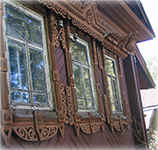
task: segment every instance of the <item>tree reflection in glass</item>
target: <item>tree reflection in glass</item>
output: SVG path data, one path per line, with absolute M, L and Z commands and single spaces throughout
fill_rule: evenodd
M 75 81 L 76 89 L 76 93 L 78 98 L 84 98 L 85 96 L 84 95 L 82 79 L 81 70 L 81 68 L 78 64 L 77 66 L 74 62 L 73 67 L 73 69 Z
M 13 2 L 4 2 L 4 9 L 5 11 L 4 16 L 5 30 L 6 42 L 8 49 L 9 62 L 10 84 L 9 88 L 10 92 L 10 98 L 13 103 L 20 102 L 17 106 L 22 104 L 24 102 L 34 104 L 30 107 L 36 106 L 36 103 L 48 103 L 46 80 L 45 73 L 47 74 L 45 66 L 47 66 L 46 62 L 44 63 L 45 50 L 47 50 L 43 46 L 45 42 L 44 38 L 43 21 L 43 17 L 19 5 Z
M 32 83 L 32 87 L 34 91 L 39 91 L 46 92 L 46 88 L 45 75 L 44 67 L 43 56 L 43 52 L 37 50 L 32 48 L 29 49 L 30 55 L 30 65 L 31 71 Z
M 42 46 L 42 37 L 41 26 L 41 22 L 28 15 L 24 13 L 20 10 L 8 4 L 5 4 L 5 10 L 6 26 L 6 30 L 9 34 L 23 38 L 29 41 L 37 44 Z
M 77 97 L 77 102 L 80 109 L 90 109 L 94 108 L 94 101 L 92 92 L 92 88 L 90 74 L 90 69 L 91 69 L 89 60 L 88 59 L 88 45 L 87 43 L 83 43 L 80 41 L 78 41 L 74 43 L 71 43 L 71 47 L 70 52 L 72 57 L 73 65 L 73 70 L 75 82 L 76 93 Z
M 116 71 L 117 71 L 116 64 L 115 65 L 115 60 L 109 57 L 106 57 L 106 70 L 108 82 L 108 87 L 110 94 L 111 106 L 113 114 L 114 113 L 121 113 L 123 112 L 122 107 L 121 100 L 119 94 L 118 78 Z

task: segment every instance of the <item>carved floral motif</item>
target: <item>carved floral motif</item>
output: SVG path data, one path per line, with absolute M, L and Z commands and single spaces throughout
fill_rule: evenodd
M 98 123 L 92 123 L 91 125 L 91 129 L 93 134 L 97 132 L 100 128 L 100 122 L 96 122 Z
M 83 132 L 87 134 L 91 134 L 91 131 L 89 123 L 80 123 L 80 127 Z
M 49 4 L 49 0 L 48 1 L 46 0 L 37 0 L 44 5 L 46 5 L 46 7 L 53 10 L 54 12 L 55 10 L 55 13 L 60 15 L 64 18 L 68 18 L 67 19 L 71 20 L 72 24 L 90 35 L 102 42 L 104 38 L 101 34 L 95 32 L 97 31 L 93 30 L 94 29 L 90 27 L 92 26 L 86 26 L 84 21 L 80 21 L 80 19 L 79 19 L 74 15 L 68 11 L 63 8 L 65 7 L 59 6 L 59 4 L 54 1 L 55 2 L 50 2 Z M 89 20 L 92 20 L 92 17 L 90 17 L 91 19 Z M 90 16 L 89 14 L 88 17 Z
M 86 16 L 87 22 L 88 24 L 92 24 L 92 23 L 94 19 L 93 13 L 91 9 L 90 8 L 87 12 Z
M 66 86 L 65 89 L 67 101 L 67 110 L 68 114 L 67 112 L 68 119 L 68 123 L 71 125 L 75 124 L 74 123 L 74 119 L 73 114 L 74 111 L 73 110 L 72 95 L 71 97 L 72 94 L 71 91 L 71 87 Z
M 24 125 L 26 126 L 13 126 L 12 128 L 17 135 L 21 138 L 27 141 L 38 141 L 38 136 L 34 127 L 35 126 L 28 126 Z
M 103 69 L 102 58 L 101 51 L 99 50 L 99 46 L 97 49 L 97 53 L 98 59 L 99 69 L 103 70 L 101 69 Z

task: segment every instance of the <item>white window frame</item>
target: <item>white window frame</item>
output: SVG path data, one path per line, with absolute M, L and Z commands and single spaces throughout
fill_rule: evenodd
M 5 46 L 6 44 L 6 48 L 5 55 L 6 53 L 6 58 L 8 61 L 8 71 L 7 76 L 9 91 L 10 108 L 13 109 L 19 109 L 38 110 L 52 110 L 54 105 L 53 97 L 52 93 L 52 89 L 50 79 L 49 69 L 48 58 L 46 42 L 46 38 L 45 33 L 46 35 L 44 24 L 44 20 L 43 16 L 40 15 L 35 12 L 16 2 L 5 0 L 4 1 L 4 3 L 6 3 L 20 10 L 24 13 L 41 22 L 42 41 L 42 45 L 44 46 L 40 46 L 36 44 L 32 44 L 32 43 L 26 40 L 7 33 L 6 29 L 5 10 L 5 5 L 4 7 L 3 26 L 4 33 L 3 31 Z M 7 40 L 10 39 L 20 43 L 25 44 L 25 53 L 27 66 L 27 76 L 28 80 L 27 82 L 28 86 L 28 90 L 25 91 L 28 92 L 29 92 L 30 101 L 32 101 L 31 103 L 29 102 L 30 103 L 13 102 L 12 103 L 11 98 L 10 71 L 10 66 L 9 53 Z M 45 76 L 46 90 L 47 100 L 47 104 L 41 103 L 35 103 L 35 105 L 31 106 L 31 104 L 33 101 L 33 95 L 31 83 L 32 83 L 31 74 L 30 63 L 29 52 L 29 48 L 34 48 L 39 50 L 43 52 L 43 57 Z M 30 92 L 31 90 L 31 94 Z
M 94 107 L 92 108 L 88 108 L 86 105 L 86 108 L 78 107 L 78 112 L 96 112 L 98 110 L 97 105 L 98 105 L 96 97 L 96 91 L 94 89 L 94 78 L 93 74 L 92 65 L 90 54 L 89 43 L 82 39 L 78 37 L 76 41 L 79 43 L 80 43 L 86 47 L 87 53 L 87 57 L 89 65 L 86 65 L 82 63 L 82 64 L 78 61 L 72 59 L 72 66 L 73 64 L 73 63 L 78 65 L 81 66 L 81 70 L 83 66 L 84 67 L 89 69 L 89 73 L 91 85 L 92 94 L 92 98 L 94 102 Z M 84 80 L 82 77 L 82 79 L 83 86 L 86 85 L 83 83 L 84 81 Z M 74 35 L 70 34 L 70 37 L 73 38 L 73 36 Z M 83 71 L 81 71 L 82 76 L 83 77 Z M 83 88 L 85 89 L 85 87 L 83 87 Z M 86 95 L 85 92 L 84 95 Z M 85 102 L 87 100 L 86 98 Z M 75 87 L 76 89 L 76 84 Z M 73 75 L 74 77 L 74 74 Z
M 108 77 L 109 76 L 110 78 L 113 77 L 111 78 L 115 78 L 116 83 L 116 86 L 117 90 L 116 88 L 117 95 L 119 99 L 119 102 L 120 106 L 118 107 L 120 107 L 122 111 L 120 112 L 116 111 L 112 111 L 112 114 L 123 114 L 123 110 L 124 112 L 123 108 L 121 95 L 119 81 L 118 73 L 117 68 L 116 60 L 113 58 L 107 55 L 105 55 L 105 57 L 114 62 L 114 69 L 116 73 L 116 77 L 115 77 L 111 75 L 110 76 L 106 71 Z M 115 107 L 116 109 L 116 106 L 114 102 Z M 109 82 L 108 85 L 109 87 Z M 112 90 L 114 93 L 113 89 Z M 114 95 L 113 96 L 114 98 Z

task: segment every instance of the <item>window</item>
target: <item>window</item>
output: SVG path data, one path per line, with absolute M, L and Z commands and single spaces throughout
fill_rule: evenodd
M 7 50 L 6 55 L 8 59 L 8 66 L 9 70 L 8 74 L 9 88 L 11 107 L 15 108 L 30 109 L 51 109 L 52 105 L 51 87 L 49 79 L 49 72 L 47 56 L 46 47 L 45 35 L 44 28 L 44 23 L 43 17 L 27 9 L 16 3 L 10 2 L 7 1 L 4 5 L 5 10 L 4 19 L 4 29 L 5 39 Z
M 108 87 L 110 92 L 110 96 L 111 102 L 112 112 L 118 114 L 118 113 L 122 114 L 123 112 L 121 100 L 119 85 L 118 76 L 117 72 L 116 63 L 115 59 L 112 58 L 106 55 L 106 68 L 108 83 Z
M 94 91 L 93 80 L 91 63 L 90 59 L 89 48 L 88 43 L 79 38 L 78 38 L 76 42 L 74 44 L 72 41 L 70 52 L 72 56 L 73 68 L 73 74 L 75 81 L 75 86 L 76 90 L 77 100 L 79 111 L 88 110 L 95 111 L 96 109 L 95 93 Z

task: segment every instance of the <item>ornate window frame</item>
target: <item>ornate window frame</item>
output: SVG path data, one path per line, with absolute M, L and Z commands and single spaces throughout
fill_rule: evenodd
M 117 65 L 118 67 L 116 60 L 118 59 L 115 59 L 107 55 L 105 56 L 106 60 L 106 67 L 107 65 L 107 59 L 111 61 L 113 64 L 112 68 L 110 68 L 114 71 L 113 74 L 109 74 L 107 73 L 107 79 L 109 76 L 110 80 L 111 88 L 112 93 L 109 94 L 112 94 L 113 100 L 114 101 L 113 104 L 115 108 L 115 111 L 112 110 L 112 113 L 117 115 L 118 114 L 123 114 L 122 97 L 121 99 L 120 88 L 118 74 L 118 69 Z M 116 107 L 117 107 L 115 103 L 115 100 L 118 105 L 119 105 L 117 109 Z M 108 87 L 110 93 L 109 84 L 109 80 L 108 82 Z M 113 79 L 115 83 L 112 83 L 111 79 L 112 81 Z M 113 94 L 116 93 L 115 95 Z M 112 108 L 112 103 L 111 106 Z M 105 71 L 107 72 L 107 70 Z M 118 109 L 120 110 L 117 110 Z
M 18 3 L 9 1 L 4 1 L 7 5 L 11 5 L 12 7 L 17 9 L 21 12 L 32 17 L 33 19 L 37 19 L 41 24 L 42 44 L 42 46 L 37 45 L 29 41 L 24 38 L 13 35 L 11 33 L 7 33 L 6 24 L 6 19 L 3 19 L 4 34 L 4 41 L 6 44 L 6 58 L 8 61 L 8 75 L 7 77 L 9 90 L 10 108 L 13 109 L 18 109 L 37 110 L 49 110 L 54 109 L 51 88 L 50 75 L 50 71 L 48 65 L 48 57 L 47 52 L 46 39 L 44 27 L 44 19 L 41 15 L 37 14 L 33 11 L 30 10 Z M 10 69 L 9 48 L 9 47 L 8 40 L 13 41 L 16 43 L 25 45 L 24 47 L 25 50 L 24 57 L 26 61 L 26 69 L 27 83 L 28 89 L 22 89 L 11 87 L 10 74 L 11 70 Z M 34 90 L 33 92 L 33 87 L 31 71 L 31 61 L 29 56 L 30 52 L 29 53 L 30 49 L 33 49 L 39 53 L 42 54 L 43 61 L 43 65 L 45 80 L 46 88 L 47 102 L 45 103 L 37 103 L 33 102 L 33 93 L 42 93 L 37 90 Z M 11 98 L 11 91 L 18 91 L 27 92 L 29 96 L 29 98 L 28 102 L 24 102 L 20 101 L 21 102 L 12 101 Z M 20 63 L 18 59 L 17 64 L 19 67 L 20 65 Z M 19 52 L 17 52 L 17 57 L 19 57 Z M 5 11 L 5 5 L 4 7 L 4 13 Z M 18 66 L 18 70 L 20 70 L 19 68 Z M 21 81 L 20 79 L 19 83 Z
M 88 108 L 86 102 L 85 102 L 86 108 L 82 108 L 82 107 L 77 111 L 82 112 L 94 112 L 98 111 L 97 104 L 98 104 L 97 102 L 96 95 L 96 91 L 94 90 L 95 86 L 93 73 L 92 67 L 92 63 L 91 58 L 92 58 L 90 54 L 90 48 L 89 43 L 81 38 L 78 37 L 75 42 L 75 43 L 72 43 L 71 41 L 71 45 L 77 43 L 76 42 L 83 45 L 86 49 L 86 53 L 85 53 L 87 60 L 87 64 L 81 63 L 83 62 L 77 61 L 72 59 L 72 65 L 75 64 L 82 67 L 80 67 L 81 69 L 81 75 L 82 85 L 84 85 L 83 88 L 84 91 L 83 92 L 85 91 L 86 92 L 85 82 L 84 80 L 83 73 L 83 69 L 81 68 L 87 68 L 89 73 L 88 76 L 89 74 L 90 87 L 92 99 L 94 104 L 93 108 Z M 84 100 L 87 101 L 87 96 L 83 97 L 86 99 Z M 72 40 L 72 37 L 70 33 L 71 38 Z M 85 95 L 87 94 L 85 93 L 84 93 Z M 73 76 L 74 78 L 74 73 Z M 76 89 L 76 86 L 75 87 Z

